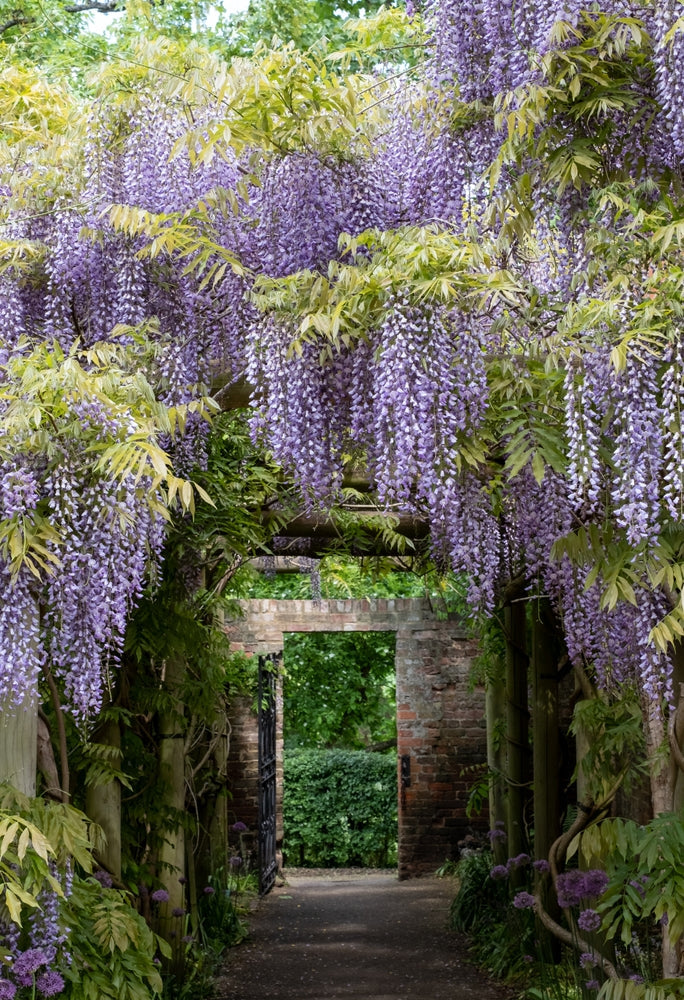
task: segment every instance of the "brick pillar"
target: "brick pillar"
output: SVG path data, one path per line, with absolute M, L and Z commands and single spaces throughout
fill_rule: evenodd
M 484 693 L 481 689 L 469 691 L 469 674 L 475 648 L 461 636 L 456 635 L 453 621 L 435 621 L 398 629 L 396 650 L 399 777 L 399 877 L 404 878 L 432 872 L 447 859 L 457 856 L 457 843 L 473 828 L 487 829 L 487 817 L 468 819 L 465 812 L 470 782 L 474 776 L 462 773 L 463 769 L 486 760 L 486 741 Z

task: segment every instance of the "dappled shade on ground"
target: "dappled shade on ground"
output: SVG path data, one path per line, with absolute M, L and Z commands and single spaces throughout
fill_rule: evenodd
M 512 994 L 488 980 L 468 962 L 463 939 L 448 930 L 448 909 L 455 890 L 452 881 L 432 877 L 400 882 L 394 872 L 329 871 L 310 874 L 299 870 L 261 902 L 253 917 L 249 942 L 230 953 L 216 990 L 219 1000 L 346 1000 L 351 997 L 366 1000 L 505 1000 Z

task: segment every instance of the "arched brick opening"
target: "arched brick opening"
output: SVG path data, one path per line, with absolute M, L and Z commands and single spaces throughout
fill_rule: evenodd
M 465 813 L 472 766 L 486 762 L 485 700 L 482 688 L 470 689 L 470 668 L 477 649 L 457 618 L 437 614 L 427 599 L 313 600 L 253 600 L 241 602 L 242 618 L 226 625 L 233 649 L 255 654 L 282 652 L 285 632 L 388 631 L 396 633 L 396 684 L 397 698 L 399 817 L 399 878 L 405 878 L 434 871 L 445 860 L 456 856 L 456 845 L 472 827 L 487 828 L 486 816 L 469 821 Z M 256 828 L 256 722 L 249 699 L 236 699 L 232 709 L 229 772 L 231 807 L 237 818 Z M 282 735 L 279 744 L 278 836 L 282 837 Z

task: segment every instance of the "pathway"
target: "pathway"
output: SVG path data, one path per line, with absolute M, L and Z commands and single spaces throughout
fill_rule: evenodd
M 314 875 L 300 871 L 286 874 L 287 884 L 274 889 L 260 904 L 252 919 L 250 941 L 231 951 L 217 986 L 217 1000 L 434 1000 L 506 1000 L 511 993 L 487 979 L 468 963 L 462 939 L 447 929 L 448 911 L 453 892 L 453 882 L 433 877 L 399 882 L 395 873 L 331 872 Z

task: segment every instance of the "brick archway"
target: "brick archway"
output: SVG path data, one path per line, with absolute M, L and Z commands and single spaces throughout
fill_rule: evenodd
M 456 845 L 474 823 L 465 814 L 470 776 L 463 770 L 486 761 L 485 700 L 482 688 L 470 689 L 470 668 L 477 649 L 458 619 L 436 614 L 427 599 L 377 599 L 312 601 L 298 600 L 253 600 L 240 602 L 243 618 L 226 625 L 233 649 L 255 654 L 282 652 L 284 632 L 385 631 L 396 633 L 396 668 L 399 805 L 399 878 L 405 878 L 433 871 L 448 858 L 455 857 Z M 232 809 L 244 821 L 256 825 L 255 722 L 247 699 L 234 704 L 229 769 Z M 279 746 L 279 830 L 282 837 L 282 737 Z M 485 828 L 487 819 L 479 819 L 474 824 Z

